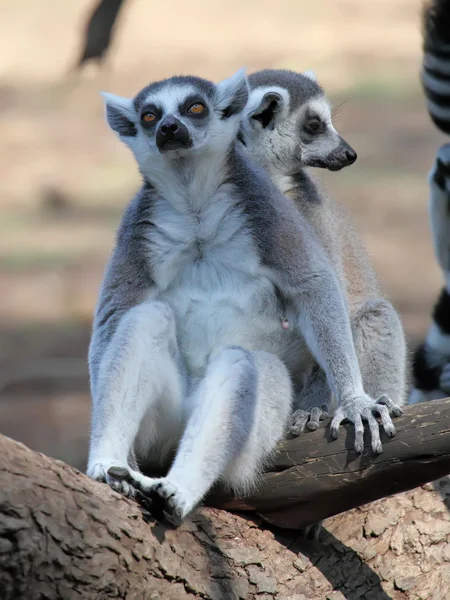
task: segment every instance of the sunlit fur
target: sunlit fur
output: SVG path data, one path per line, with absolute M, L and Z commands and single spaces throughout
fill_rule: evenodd
M 240 493 L 250 490 L 285 432 L 292 406 L 293 390 L 308 373 L 314 361 L 320 364 L 338 402 L 365 412 L 382 409 L 364 391 L 352 337 L 347 304 L 331 264 L 317 236 L 290 199 L 280 193 L 264 171 L 251 161 L 236 136 L 248 95 L 246 76 L 241 72 L 217 85 L 195 77 L 177 77 L 148 86 L 132 100 L 105 96 L 108 123 L 134 153 L 143 177 L 142 188 L 126 209 L 117 236 L 117 242 L 105 274 L 95 316 L 89 355 L 93 409 L 88 474 L 131 496 L 138 487 L 158 506 L 178 518 L 184 518 L 218 480 Z M 189 145 L 161 152 L 155 140 L 166 118 L 177 119 L 189 132 Z M 209 110 L 203 120 L 186 117 L 182 107 L 193 92 Z M 140 123 L 141 112 L 151 102 L 159 120 L 149 128 Z M 170 466 L 167 475 L 159 479 L 148 476 Z M 287 330 L 281 326 L 285 318 L 292 324 Z M 129 480 L 119 477 L 125 472 Z
M 332 168 L 339 160 L 345 165 L 342 149 L 350 148 L 333 126 L 330 105 L 315 76 L 283 70 L 268 69 L 251 75 L 249 79 L 251 90 L 239 136 L 251 157 L 265 168 L 278 188 L 292 198 L 301 214 L 310 222 L 327 252 L 334 267 L 342 289 L 348 300 L 353 337 L 366 392 L 375 397 L 386 395 L 399 405 L 404 404 L 406 388 L 406 342 L 400 319 L 391 304 L 381 296 L 377 280 L 362 240 L 356 230 L 348 213 L 324 194 L 305 168 L 312 165 Z M 336 409 L 325 374 L 320 368 L 315 368 L 298 396 L 290 432 L 297 435 L 306 428 L 317 429 L 322 414 Z M 323 127 L 316 136 L 305 132 L 305 122 L 311 117 L 320 119 Z M 254 116 L 264 115 L 264 122 Z M 266 108 L 273 101 L 271 112 Z

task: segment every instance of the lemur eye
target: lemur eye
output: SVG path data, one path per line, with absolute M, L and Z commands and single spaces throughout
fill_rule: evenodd
M 205 106 L 201 103 L 200 103 L 197 102 L 192 105 L 189 108 L 187 112 L 193 114 L 200 114 L 205 110 Z
M 143 112 L 142 118 L 141 116 L 142 121 L 149 123 L 154 121 L 156 119 L 156 115 L 150 112 L 145 112 L 144 114 Z
M 304 126 L 304 128 L 307 133 L 312 134 L 318 133 L 322 128 L 322 124 L 319 118 L 311 118 Z

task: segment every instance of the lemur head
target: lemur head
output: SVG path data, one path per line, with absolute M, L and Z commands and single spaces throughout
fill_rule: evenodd
M 356 153 L 351 147 L 337 132 L 332 123 L 331 110 L 323 90 L 317 82 L 313 73 L 309 72 L 302 74 L 286 70 L 269 70 L 257 72 L 249 76 L 250 94 L 239 134 L 239 138 L 247 147 L 253 158 L 262 166 L 283 175 L 292 175 L 303 166 L 326 168 L 334 172 L 354 163 L 357 157 Z
M 248 85 L 245 73 L 242 68 L 230 78 L 216 84 L 204 79 L 192 76 L 177 76 L 148 85 L 132 99 L 125 98 L 106 93 L 102 94 L 105 100 L 107 122 L 122 141 L 133 151 L 141 170 L 145 174 L 161 167 L 162 162 L 173 161 L 184 157 L 219 151 L 224 152 L 235 139 L 245 105 L 248 99 Z

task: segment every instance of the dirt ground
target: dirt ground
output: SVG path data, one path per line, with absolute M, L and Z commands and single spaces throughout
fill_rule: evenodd
M 83 467 L 87 446 L 89 406 L 86 354 L 91 318 L 101 278 L 122 209 L 138 187 L 139 179 L 131 156 L 105 125 L 99 89 L 131 96 L 151 80 L 178 73 L 194 73 L 217 80 L 245 64 L 250 71 L 265 67 L 284 67 L 300 70 L 313 69 L 335 103 L 345 100 L 335 123 L 339 131 L 356 149 L 360 157 L 354 166 L 341 172 L 320 174 L 329 193 L 350 208 L 360 227 L 376 265 L 385 291 L 401 312 L 412 347 L 428 327 L 430 310 L 442 280 L 433 257 L 427 217 L 427 174 L 438 146 L 446 140 L 432 126 L 425 109 L 419 81 L 421 50 L 419 18 L 421 1 L 413 0 L 278 1 L 199 0 L 193 5 L 175 0 L 157 4 L 148 0 L 128 0 L 105 69 L 79 77 L 67 74 L 78 52 L 83 23 L 92 0 L 1 0 L 0 5 L 0 341 L 0 431 L 37 449 Z

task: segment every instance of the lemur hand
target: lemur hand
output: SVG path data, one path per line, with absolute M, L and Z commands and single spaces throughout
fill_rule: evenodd
M 310 430 L 313 431 L 319 428 L 320 421 L 329 417 L 326 405 L 322 405 L 306 409 L 301 409 L 295 410 L 291 416 L 291 424 L 289 428 L 288 433 L 294 436 L 298 436 L 305 431 L 305 427 Z
M 291 418 L 289 432 L 292 436 L 297 436 L 305 431 L 305 427 L 309 430 L 313 431 L 319 428 L 320 421 L 328 418 L 328 410 L 327 405 L 331 400 L 331 392 L 326 377 L 325 372 L 316 366 L 311 372 L 301 392 L 294 400 L 294 410 Z
M 378 454 L 382 452 L 382 446 L 379 429 L 379 424 L 374 415 L 378 414 L 381 418 L 384 431 L 392 438 L 395 434 L 395 427 L 392 421 L 391 415 L 398 416 L 402 415 L 402 410 L 387 396 L 380 396 L 376 401 L 365 395 L 349 397 L 338 407 L 330 426 L 330 430 L 332 437 L 336 439 L 339 434 L 339 428 L 343 421 L 347 420 L 353 423 L 355 427 L 355 450 L 358 454 L 363 452 L 364 446 L 364 428 L 363 421 L 367 421 L 370 429 L 372 441 L 372 449 L 374 453 Z

